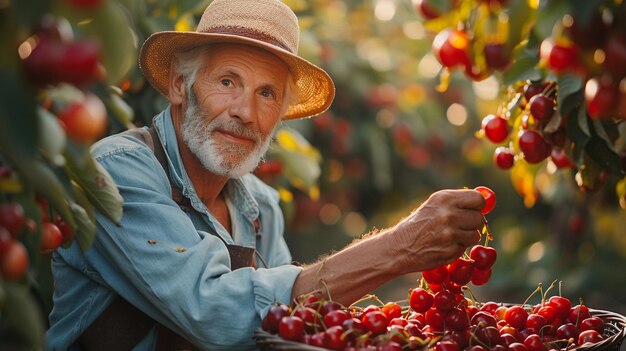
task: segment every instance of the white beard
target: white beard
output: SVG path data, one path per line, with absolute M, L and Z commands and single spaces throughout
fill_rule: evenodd
M 216 118 L 209 122 L 205 121 L 206 113 L 198 108 L 196 97 L 191 88 L 184 119 L 181 130 L 183 139 L 186 144 L 201 163 L 204 168 L 213 173 L 231 178 L 238 178 L 253 171 L 258 165 L 270 146 L 273 132 L 264 137 L 258 132 L 251 131 L 238 122 L 232 119 L 224 121 Z M 218 128 L 252 139 L 255 143 L 254 148 L 250 151 L 241 146 L 232 144 L 219 144 L 210 137 L 213 131 Z

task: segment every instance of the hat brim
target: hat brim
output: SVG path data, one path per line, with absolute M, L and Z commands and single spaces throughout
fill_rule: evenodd
M 157 91 L 167 97 L 168 91 L 171 62 L 175 53 L 183 52 L 196 47 L 217 43 L 234 43 L 248 45 L 266 50 L 275 55 L 286 63 L 293 77 L 299 98 L 297 102 L 291 103 L 282 119 L 287 120 L 315 116 L 327 110 L 334 99 L 335 87 L 331 78 L 324 70 L 304 59 L 285 50 L 262 41 L 237 35 L 210 33 L 163 31 L 151 35 L 143 44 L 140 55 L 140 66 L 146 78 Z

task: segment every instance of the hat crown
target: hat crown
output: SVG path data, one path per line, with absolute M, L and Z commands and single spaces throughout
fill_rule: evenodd
M 299 41 L 299 27 L 297 18 L 291 9 L 280 0 L 214 0 L 206 9 L 201 18 L 197 28 L 197 32 L 233 35 L 259 40 L 287 51 L 293 54 L 297 54 Z

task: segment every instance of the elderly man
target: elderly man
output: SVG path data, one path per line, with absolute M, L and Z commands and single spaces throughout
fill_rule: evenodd
M 152 127 L 129 131 L 104 139 L 92 148 L 95 159 L 112 175 L 124 199 L 124 215 L 119 226 L 98 215 L 98 235 L 92 248 L 83 254 L 77 245 L 55 252 L 52 265 L 55 281 L 54 305 L 47 340 L 49 350 L 91 350 L 254 349 L 253 333 L 274 301 L 289 303 L 294 297 L 316 291 L 329 292 L 336 301 L 347 305 L 386 282 L 401 275 L 433 268 L 452 261 L 479 240 L 484 200 L 476 190 L 445 190 L 436 193 L 397 225 L 356 242 L 319 262 L 303 267 L 291 265 L 291 257 L 283 237 L 283 220 L 275 191 L 250 174 L 267 150 L 273 132 L 281 121 L 317 115 L 328 108 L 334 96 L 334 84 L 323 70 L 297 56 L 298 22 L 293 12 L 279 0 L 215 0 L 204 12 L 196 32 L 163 32 L 154 34 L 143 45 L 140 60 L 142 70 L 151 84 L 170 100 L 170 106 L 154 118 Z

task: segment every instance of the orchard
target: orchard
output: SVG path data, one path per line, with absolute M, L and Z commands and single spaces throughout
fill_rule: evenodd
M 383 287 L 355 306 L 337 306 L 330 300 L 309 298 L 290 306 L 280 306 L 264 332 L 293 340 L 297 337 L 338 340 L 339 330 L 352 322 L 350 337 L 365 346 L 383 342 L 435 348 L 439 351 L 456 351 L 450 344 L 484 347 L 496 338 L 494 330 L 481 327 L 454 340 L 435 340 L 438 333 L 456 323 L 489 326 L 499 331 L 498 342 L 525 344 L 526 339 L 505 337 L 502 332 L 521 329 L 497 307 L 515 311 L 519 305 L 529 314 L 526 323 L 544 323 L 536 314 L 555 297 L 568 296 L 573 307 L 551 323 L 550 332 L 531 338 L 528 348 L 545 342 L 546 335 L 556 340 L 595 341 L 599 321 L 584 319 L 586 307 L 626 314 L 626 284 L 622 270 L 626 255 L 626 44 L 626 5 L 617 0 L 284 0 L 299 16 L 301 31 L 300 53 L 329 72 L 338 88 L 331 110 L 314 118 L 286 123 L 278 132 L 267 158 L 254 173 L 278 190 L 287 223 L 285 235 L 295 260 L 309 263 L 320 254 L 340 248 L 375 227 L 387 227 L 416 206 L 433 191 L 443 188 L 476 188 L 486 197 L 484 241 L 450 266 L 402 278 Z M 36 349 L 43 344 L 53 287 L 50 271 L 51 253 L 74 244 L 87 251 L 95 239 L 95 212 L 117 221 L 121 218 L 123 201 L 107 173 L 90 157 L 89 147 L 103 137 L 136 126 L 148 125 L 166 102 L 144 79 L 137 64 L 138 46 L 153 32 L 163 30 L 193 30 L 208 0 L 162 1 L 120 0 L 27 0 L 0 3 L 0 202 L 0 349 Z M 443 310 L 449 316 L 480 316 L 481 322 L 459 318 L 423 331 L 425 315 L 437 319 Z M 563 281 L 562 294 L 554 287 L 532 294 L 539 282 Z M 569 325 L 559 336 L 558 329 L 570 323 L 577 327 L 577 338 Z

